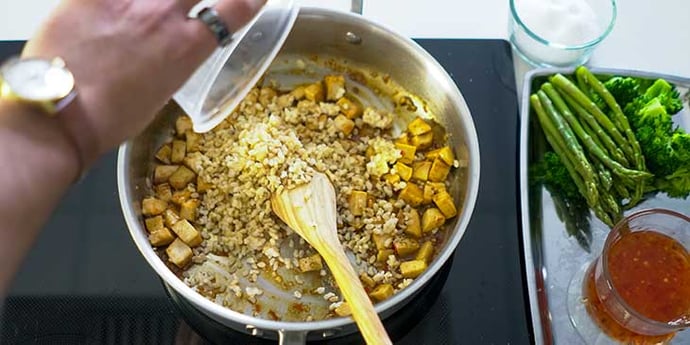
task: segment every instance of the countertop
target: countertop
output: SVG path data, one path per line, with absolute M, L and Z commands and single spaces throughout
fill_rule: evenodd
M 687 15 L 690 11 L 690 2 L 679 0 L 659 0 L 654 2 L 638 0 L 623 0 L 618 3 L 618 20 L 611 34 L 594 53 L 589 64 L 598 67 L 646 70 L 690 78 L 690 26 L 687 22 Z M 427 0 L 423 2 L 407 0 L 365 0 L 363 15 L 407 36 L 417 38 L 489 38 L 508 39 L 508 0 L 487 0 L 481 1 L 459 0 Z M 0 40 L 27 40 L 59 0 L 25 0 L 13 2 L 6 0 L 0 2 Z M 302 4 L 348 10 L 349 0 L 299 0 Z M 523 76 L 531 67 L 515 56 L 514 65 L 516 76 L 517 90 L 521 90 Z

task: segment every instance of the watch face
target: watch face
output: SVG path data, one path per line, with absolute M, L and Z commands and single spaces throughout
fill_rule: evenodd
M 68 95 L 72 90 L 74 86 L 74 80 L 73 76 L 60 60 L 28 59 L 22 59 L 13 61 L 3 66 L 0 72 L 5 82 L 10 87 L 11 91 L 21 98 L 36 101 L 43 101 L 60 99 Z

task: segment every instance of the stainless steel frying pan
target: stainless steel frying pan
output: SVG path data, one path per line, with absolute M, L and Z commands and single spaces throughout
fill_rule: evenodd
M 445 127 L 456 155 L 466 155 L 469 163 L 467 168 L 457 170 L 452 176 L 450 191 L 458 203 L 459 215 L 449 222 L 443 245 L 428 269 L 409 286 L 385 301 L 377 304 L 376 309 L 383 318 L 392 314 L 413 298 L 454 252 L 468 225 L 478 193 L 480 162 L 477 136 L 469 110 L 459 90 L 444 69 L 424 50 L 413 41 L 359 15 L 323 9 L 303 8 L 282 50 L 267 73 L 264 82 L 275 81 L 281 89 L 316 80 L 328 73 L 342 73 L 348 76 L 348 85 L 358 85 L 360 102 L 378 107 L 393 109 L 393 99 L 408 97 L 415 102 L 416 108 L 401 114 L 401 122 L 414 115 L 433 118 Z M 335 318 L 307 322 L 287 321 L 275 321 L 260 311 L 256 318 L 243 304 L 234 309 L 246 311 L 241 313 L 214 303 L 185 285 L 150 246 L 140 212 L 140 201 L 149 191 L 155 150 L 170 136 L 170 128 L 181 111 L 172 101 L 141 134 L 121 146 L 118 158 L 118 184 L 122 210 L 133 239 L 148 263 L 169 286 L 203 313 L 222 324 L 242 332 L 279 340 L 281 344 L 302 344 L 308 339 L 321 339 L 356 332 L 357 328 L 351 318 Z M 296 302 L 291 292 L 265 286 L 267 290 L 262 299 L 270 308 L 278 308 Z M 318 316 L 328 306 L 321 298 L 303 298 L 300 303 L 308 304 L 310 312 Z

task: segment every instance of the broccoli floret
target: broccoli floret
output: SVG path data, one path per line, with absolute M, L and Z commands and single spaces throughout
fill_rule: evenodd
M 613 95 L 617 103 L 623 107 L 641 94 L 640 89 L 640 83 L 639 79 L 631 77 L 612 77 L 603 84 L 609 92 Z
M 676 89 L 666 81 L 659 79 L 646 89 L 643 94 L 636 98 L 625 107 L 625 112 L 640 144 L 648 168 L 655 176 L 654 187 L 673 197 L 685 197 L 690 194 L 690 135 L 674 126 L 671 111 L 678 112 L 683 107 Z
M 530 175 L 532 183 L 542 183 L 547 189 L 563 198 L 574 202 L 584 200 L 567 169 L 556 153 L 551 151 L 544 154 L 543 158 L 537 163 L 530 168 Z
M 662 79 L 658 79 L 643 93 L 643 98 L 647 101 L 654 99 L 658 99 L 665 109 L 668 114 L 673 115 L 679 112 L 683 108 L 683 104 L 680 95 L 675 86 Z
M 671 197 L 686 198 L 690 193 L 690 166 L 685 166 L 679 169 L 678 169 L 672 174 L 655 180 L 656 187 L 660 190 L 667 193 Z
M 679 161 L 686 162 L 690 162 L 690 134 L 685 133 L 679 129 L 672 134 L 670 142 L 671 149 L 674 153 Z
M 638 110 L 634 115 L 629 117 L 630 122 L 635 130 L 635 135 L 639 142 L 647 163 L 649 170 L 657 176 L 665 176 L 671 174 L 683 164 L 686 154 L 679 155 L 675 153 L 674 147 L 684 147 L 688 144 L 686 135 L 673 128 L 674 126 L 671 117 L 666 111 L 659 99 L 654 98 Z M 636 100 L 632 103 L 637 103 L 641 100 Z
M 672 119 L 669 115 L 659 99 L 655 98 L 652 99 L 641 106 L 639 104 L 645 100 L 640 98 L 629 104 L 637 108 L 637 110 L 630 116 L 628 116 L 630 122 L 634 128 L 651 127 L 655 128 L 655 132 L 661 132 L 670 134 L 673 130 L 673 123 Z

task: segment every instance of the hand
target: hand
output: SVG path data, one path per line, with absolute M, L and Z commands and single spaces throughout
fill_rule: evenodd
M 59 116 L 70 135 L 76 142 L 84 163 L 90 164 L 101 154 L 142 130 L 155 114 L 217 46 L 216 38 L 201 21 L 187 18 L 188 12 L 199 0 L 65 0 L 44 24 L 33 39 L 28 42 L 23 53 L 25 57 L 62 57 L 75 77 L 78 96 Z M 263 5 L 266 0 L 220 0 L 214 7 L 233 33 L 249 21 Z

